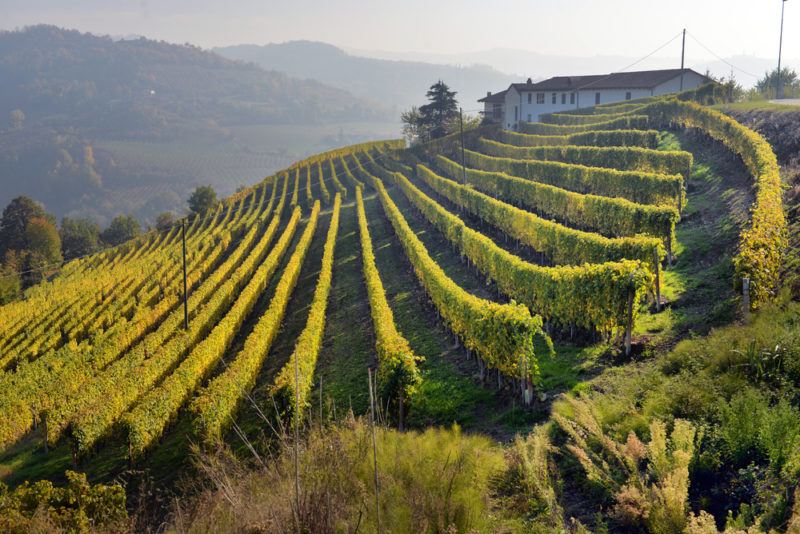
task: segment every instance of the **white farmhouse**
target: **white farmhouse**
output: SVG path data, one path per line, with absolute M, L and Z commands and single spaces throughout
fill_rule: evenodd
M 652 96 L 656 96 L 695 88 L 711 80 L 691 69 L 667 69 L 646 71 L 613 73 L 605 75 L 571 76 L 558 76 L 534 83 L 530 78 L 524 83 L 512 83 L 507 90 L 489 94 L 478 101 L 484 104 L 484 115 L 487 120 L 500 124 L 506 129 L 518 129 L 520 121 L 535 122 L 544 114 L 582 108 Z

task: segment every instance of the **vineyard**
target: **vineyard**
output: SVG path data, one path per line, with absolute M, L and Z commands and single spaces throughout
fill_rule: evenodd
M 0 476 L 12 481 L 59 476 L 73 465 L 103 479 L 134 465 L 147 466 L 168 480 L 193 443 L 208 448 L 264 433 L 267 421 L 290 425 L 368 411 L 367 369 L 372 367 L 382 417 L 396 426 L 422 427 L 458 421 L 502 438 L 547 416 L 549 399 L 575 385 L 588 360 L 598 367 L 629 358 L 655 344 L 676 341 L 659 336 L 693 288 L 697 248 L 704 239 L 696 214 L 704 202 L 726 212 L 724 194 L 704 187 L 699 175 L 709 168 L 696 138 L 716 140 L 747 172 L 741 195 L 731 245 L 720 253 L 732 258 L 732 269 L 722 270 L 718 299 L 739 310 L 742 281 L 749 285 L 749 306 L 758 310 L 776 294 L 785 234 L 777 160 L 764 139 L 718 112 L 696 104 L 667 97 L 554 115 L 510 133 L 484 126 L 468 132 L 463 150 L 457 135 L 406 150 L 402 141 L 379 141 L 345 147 L 302 160 L 165 232 L 152 232 L 116 248 L 67 263 L 56 277 L 29 290 L 24 299 L 0 308 Z

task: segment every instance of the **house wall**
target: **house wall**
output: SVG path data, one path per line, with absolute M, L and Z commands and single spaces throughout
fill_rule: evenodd
M 590 88 L 576 92 L 575 104 L 570 104 L 570 91 L 556 91 L 556 104 L 552 103 L 553 91 L 546 91 L 544 104 L 536 104 L 536 97 L 537 91 L 531 93 L 531 103 L 528 104 L 528 92 L 524 91 L 520 94 L 514 87 L 510 88 L 506 94 L 504 117 L 502 127 L 506 129 L 518 130 L 520 120 L 528 122 L 537 122 L 542 114 L 558 112 L 595 106 L 595 94 L 600 92 L 600 104 L 621 102 L 625 101 L 627 92 L 631 92 L 631 99 L 637 99 L 680 91 L 680 75 L 652 89 L 608 89 L 594 90 Z M 683 90 L 692 89 L 699 86 L 705 81 L 703 77 L 693 72 L 686 72 L 684 76 Z M 566 104 L 561 104 L 562 94 L 566 95 Z M 515 106 L 518 110 L 515 116 Z

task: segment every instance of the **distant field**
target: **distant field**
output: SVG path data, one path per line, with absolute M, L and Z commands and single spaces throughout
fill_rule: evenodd
M 318 125 L 254 125 L 233 127 L 229 128 L 236 142 L 247 149 L 257 152 L 286 154 L 295 159 L 300 159 L 319 152 L 372 139 L 399 137 L 401 124 L 393 122 L 355 122 L 349 123 Z
M 96 149 L 108 153 L 114 161 L 116 170 L 112 176 L 104 176 L 105 194 L 100 204 L 114 207 L 113 211 L 127 211 L 151 223 L 157 213 L 167 210 L 181 211 L 191 190 L 198 185 L 212 185 L 220 196 L 228 196 L 243 186 L 249 186 L 300 159 L 319 152 L 369 139 L 398 137 L 400 126 L 393 123 L 346 123 L 321 125 L 255 125 L 230 128 L 230 140 L 217 141 L 198 135 L 196 139 L 182 139 L 165 143 L 136 141 L 99 140 L 94 143 Z M 90 215 L 103 215 L 92 211 Z

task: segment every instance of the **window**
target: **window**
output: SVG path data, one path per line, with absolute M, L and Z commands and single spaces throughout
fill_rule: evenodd
M 601 98 L 601 94 L 600 92 L 596 92 L 595 95 L 595 105 L 596 105 L 600 104 Z
M 566 93 L 562 93 L 561 98 L 561 103 L 562 105 L 566 104 Z
M 539 104 L 544 104 L 545 102 L 545 94 L 543 93 L 537 93 L 536 98 L 536 103 Z
M 529 114 L 527 116 L 527 122 L 531 122 L 532 116 L 533 115 Z
M 625 99 L 627 100 L 631 100 L 632 96 L 631 91 L 627 92 L 626 93 Z
M 552 104 L 556 104 L 557 102 L 557 93 L 552 93 Z
M 574 93 L 570 93 L 570 104 L 575 104 L 575 93 L 573 92 Z
M 514 121 L 517 121 L 519 116 L 519 110 L 517 105 L 515 105 L 514 112 Z
M 532 93 L 527 93 L 527 103 L 530 104 L 531 104 L 532 100 Z

